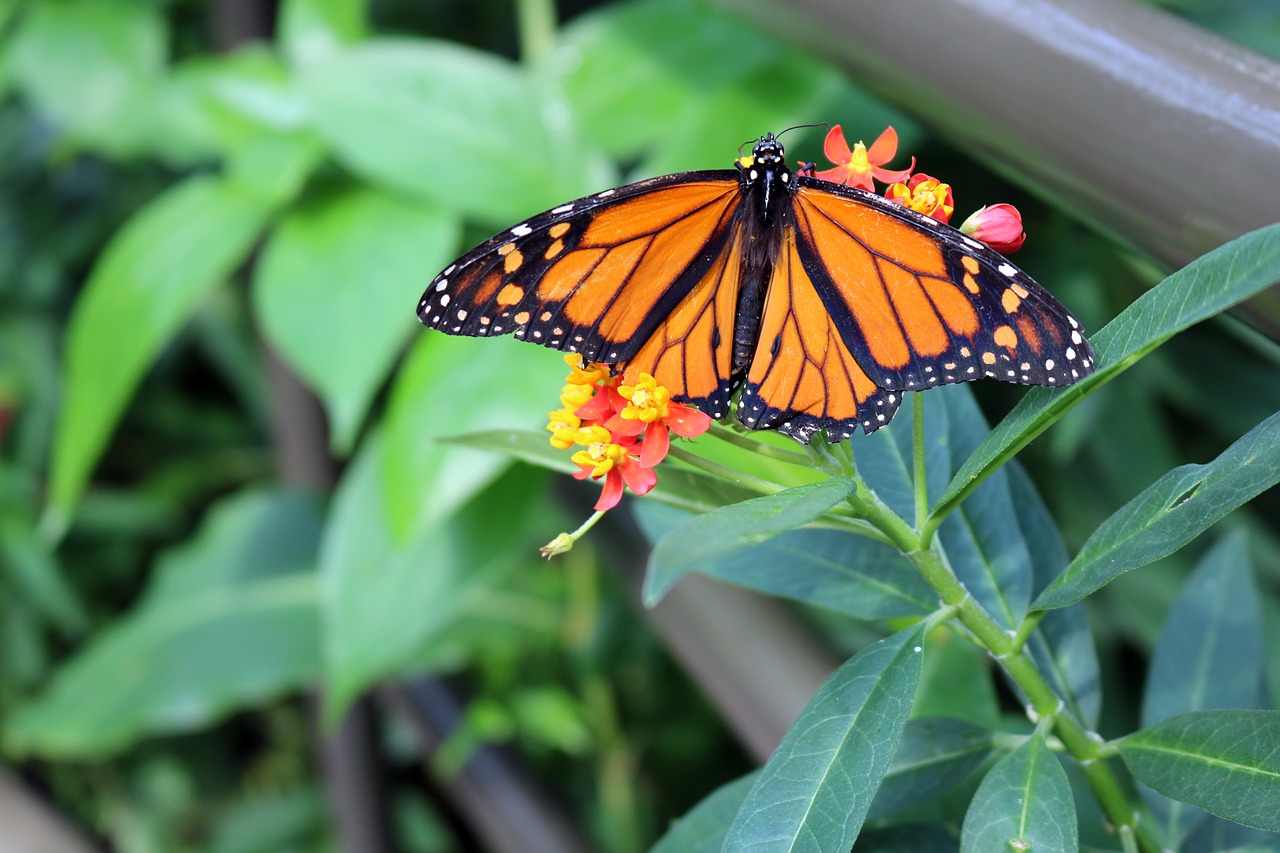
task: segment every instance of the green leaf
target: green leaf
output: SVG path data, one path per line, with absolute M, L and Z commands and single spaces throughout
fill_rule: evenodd
M 985 777 L 974 796 L 964 820 L 961 841 L 961 853 L 992 853 L 996 851 L 1034 851 L 1038 853 L 1068 853 L 1079 849 L 1076 810 L 1067 776 L 1041 735 L 1036 735 L 998 762 Z
M 367 36 L 367 0 L 287 0 L 280 4 L 277 37 L 285 52 L 294 63 L 304 63 L 317 60 L 345 45 L 358 42 Z
M 511 463 L 500 453 L 506 449 L 501 440 L 487 451 L 448 445 L 438 439 L 485 430 L 544 428 L 548 412 L 556 408 L 567 369 L 560 353 L 509 338 L 470 339 L 423 331 L 394 378 L 384 423 L 386 447 L 382 476 L 389 527 L 398 541 L 446 516 L 477 493 Z M 409 310 L 417 303 L 411 296 Z M 548 449 L 547 434 L 541 440 Z
M 996 729 L 1001 722 L 1000 701 L 996 693 L 989 654 L 947 626 L 940 626 L 928 636 L 929 653 L 924 660 L 920 685 L 912 711 L 912 718 L 939 717 L 963 719 L 987 729 Z
M 758 775 L 758 770 L 719 787 L 683 816 L 675 821 L 665 834 L 650 848 L 650 853 L 719 853 L 732 822 Z
M 1102 705 L 1100 664 L 1083 605 L 1073 605 L 1048 612 L 1029 638 L 1027 647 L 1041 672 L 1048 678 L 1073 714 L 1091 728 L 1096 726 Z M 1020 464 L 1015 460 L 1003 469 L 1008 477 L 1015 514 L 1032 560 L 1033 588 L 1037 592 L 1047 586 L 1068 564 L 1068 556 L 1065 544 L 1043 501 Z
M 320 658 L 314 559 L 319 529 L 319 508 L 311 498 L 289 493 L 248 493 L 231 497 L 212 509 L 192 541 L 163 556 L 141 602 L 126 616 L 100 634 L 56 671 L 46 691 L 14 715 L 5 729 L 6 742 L 12 749 L 62 759 L 91 759 L 114 754 L 145 735 L 201 729 L 236 709 L 259 703 L 306 684 L 318 675 Z
M 1280 711 L 1210 710 L 1185 713 L 1144 728 L 1116 742 L 1120 754 L 1135 777 L 1165 796 L 1191 804 L 1234 822 L 1269 831 L 1280 830 Z
M 871 806 L 868 819 L 885 817 L 930 799 L 950 789 L 961 782 L 981 765 L 994 749 L 993 733 L 989 729 L 958 719 L 941 717 L 913 718 L 905 726 L 898 749 Z
M 149 127 L 145 119 L 149 96 L 158 88 L 166 55 L 168 36 L 161 6 L 151 3 L 86 0 L 46 0 L 30 5 L 11 46 L 10 66 L 18 84 L 38 107 L 77 142 L 117 155 L 136 154 L 147 148 Z
M 1259 592 L 1253 580 L 1245 534 L 1239 530 L 1227 536 L 1204 556 L 1187 582 L 1169 614 L 1154 653 L 1143 698 L 1141 725 L 1147 726 L 1181 713 L 1213 708 L 1256 709 L 1263 679 L 1263 648 L 1261 614 L 1258 604 Z
M 377 39 L 331 53 L 309 64 L 299 82 L 312 105 L 316 127 L 345 166 L 362 176 L 390 188 L 421 196 L 497 226 L 509 226 L 513 221 L 604 186 L 613 178 L 598 159 L 587 155 L 570 131 L 564 112 L 515 65 L 490 54 L 442 41 Z M 426 270 L 422 278 L 427 281 L 437 270 Z
M 1184 465 L 1169 472 L 1106 520 L 1088 539 L 1070 565 L 1033 603 L 1036 609 L 1049 609 L 1074 603 L 1122 573 L 1146 565 L 1177 550 L 1233 510 L 1280 481 L 1280 413 L 1276 414 L 1243 436 L 1212 462 L 1202 465 Z
M 925 615 L 936 607 L 936 596 L 896 549 L 845 530 L 803 529 L 786 532 L 764 542 L 696 565 L 696 572 L 766 594 L 788 598 L 865 619 L 877 619 Z M 636 503 L 637 517 L 650 542 L 656 543 L 668 532 L 690 521 L 690 513 L 661 505 L 662 493 L 654 493 L 654 499 Z M 648 603 L 657 603 L 680 575 L 650 574 L 646 594 Z M 665 467 L 658 469 L 660 486 L 672 488 L 669 475 L 683 473 Z
M 414 293 L 429 272 L 445 264 L 453 253 L 460 229 L 456 220 L 433 205 L 394 196 L 376 188 L 350 188 L 296 208 L 277 226 L 260 259 L 253 295 L 256 312 L 268 338 L 325 402 L 332 428 L 334 449 L 349 452 L 366 410 L 410 332 L 420 329 L 412 313 Z
M 1095 373 L 1068 389 L 1033 388 L 969 457 L 932 510 L 934 516 L 946 515 L 967 493 L 1089 393 L 1116 376 L 1178 332 L 1239 303 L 1280 280 L 1280 223 L 1266 226 L 1230 242 L 1192 262 L 1143 295 L 1091 339 L 1097 355 Z
M 755 545 L 817 519 L 850 496 L 854 483 L 847 479 L 834 479 L 805 485 L 724 507 L 697 517 L 665 535 L 654 548 L 650 556 L 644 591 L 645 603 L 652 607 L 679 577 L 713 560 Z
M 192 314 L 206 291 L 228 276 L 247 255 L 271 212 L 269 205 L 236 185 L 215 178 L 193 177 L 175 186 L 137 213 L 112 240 L 96 264 L 72 314 L 67 333 L 64 382 L 65 402 L 56 430 L 51 466 L 50 523 L 56 530 L 65 524 L 131 393 L 154 358 Z
M 725 841 L 726 850 L 789 851 L 812 850 L 848 851 L 857 837 L 874 796 L 896 750 L 910 708 L 921 670 L 923 627 L 918 626 L 885 639 L 863 650 L 833 674 L 807 705 L 766 764 L 739 811 Z
M 439 516 L 403 540 L 394 537 L 390 527 L 381 475 L 388 446 L 377 433 L 368 438 L 339 485 L 322 543 L 320 560 L 328 685 L 326 712 L 331 719 L 369 685 L 416 662 L 426 647 L 448 643 L 474 618 L 480 605 L 498 591 L 509 573 L 537 559 L 537 547 L 554 533 L 542 494 L 542 480 L 527 469 L 515 471 L 457 512 Z

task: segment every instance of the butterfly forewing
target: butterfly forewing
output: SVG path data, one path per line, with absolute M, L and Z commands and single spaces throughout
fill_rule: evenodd
M 587 359 L 614 363 L 632 358 L 711 267 L 727 246 L 739 191 L 736 172 L 714 171 L 651 179 L 567 203 L 498 234 L 448 267 L 427 287 L 417 310 L 422 323 L 456 335 L 487 336 L 509 334 L 556 349 L 580 353 Z

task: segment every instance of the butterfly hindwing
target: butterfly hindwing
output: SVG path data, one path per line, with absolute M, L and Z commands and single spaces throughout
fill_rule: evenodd
M 786 228 L 765 301 L 756 352 L 748 370 L 740 404 L 739 419 L 752 429 L 773 428 L 807 443 L 818 430 L 825 429 L 831 442 L 848 438 L 859 425 L 868 433 L 890 421 L 899 406 L 901 394 L 878 387 L 861 369 L 828 312 L 799 254 L 794 229 Z
M 987 246 L 950 227 L 873 194 L 804 177 L 793 199 L 799 254 L 836 325 L 862 367 L 876 384 L 888 389 L 912 390 L 987 377 L 1023 384 L 1068 385 L 1092 371 L 1093 355 L 1075 319 L 1043 288 Z
M 739 195 L 737 174 L 729 171 L 710 171 L 658 177 L 569 202 L 512 227 L 467 253 L 433 280 L 419 302 L 418 315 L 422 323 L 455 335 L 488 336 L 514 333 L 517 337 L 563 351 L 580 353 L 589 361 L 619 362 L 632 358 L 703 277 L 727 247 Z

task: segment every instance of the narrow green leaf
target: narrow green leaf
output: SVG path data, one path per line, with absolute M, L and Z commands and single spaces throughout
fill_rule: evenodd
M 563 110 L 517 66 L 488 53 L 442 41 L 375 39 L 326 54 L 309 63 L 299 82 L 311 105 L 316 127 L 345 166 L 362 176 L 396 190 L 418 195 L 496 226 L 509 226 L 518 219 L 608 185 L 614 177 L 598 157 L 589 156 L 569 126 Z M 423 270 L 424 282 L 437 270 Z
M 727 833 L 734 818 L 759 774 L 758 770 L 719 787 L 676 821 L 651 849 L 649 853 L 717 853 L 721 850 Z
M 1180 466 L 1164 476 L 1111 516 L 1090 536 L 1072 563 L 1032 604 L 1037 609 L 1049 609 L 1074 603 L 1122 573 L 1146 565 L 1177 550 L 1233 510 L 1280 480 L 1280 412 L 1250 431 L 1209 464 Z
M 1184 713 L 1142 729 L 1118 741 L 1116 746 L 1133 775 L 1150 787 L 1170 798 L 1190 803 L 1216 815 L 1241 824 L 1270 831 L 1280 831 L 1280 711 L 1210 710 Z
M 783 533 L 762 543 L 699 564 L 696 572 L 769 595 L 779 596 L 865 619 L 882 619 L 909 616 L 923 616 L 936 607 L 936 596 L 898 550 L 847 530 L 803 529 Z M 637 517 L 650 542 L 657 543 L 665 534 L 690 520 L 690 514 L 663 504 L 663 492 L 655 490 L 652 499 L 636 503 Z M 661 599 L 680 576 L 654 573 L 646 579 L 646 602 L 652 605 Z M 674 488 L 669 475 L 687 472 L 664 468 L 658 469 L 659 485 Z
M 992 730 L 959 719 L 940 717 L 913 718 L 905 726 L 899 747 L 870 808 L 868 819 L 885 817 L 930 799 L 954 787 L 979 767 L 993 751 L 994 742 Z
M 397 197 L 376 188 L 354 188 L 336 193 L 293 210 L 275 230 L 260 259 L 253 294 L 256 313 L 268 338 L 325 402 L 332 427 L 334 448 L 343 454 L 350 450 L 368 405 L 410 333 L 420 329 L 412 313 L 413 295 L 429 271 L 444 265 L 454 252 L 461 228 L 455 218 L 431 204 Z
M 135 215 L 117 234 L 98 261 L 74 309 L 68 328 L 65 361 L 65 403 L 57 425 L 52 462 L 49 523 L 56 529 L 66 522 L 128 399 L 148 366 L 196 309 L 204 293 L 227 276 L 244 259 L 271 212 L 260 198 L 233 184 L 215 178 L 195 177 L 180 183 Z
M 961 839 L 961 853 L 982 853 L 1034 851 L 1038 853 L 1073 853 L 1079 849 L 1077 819 L 1072 793 L 1066 774 L 1041 735 L 1036 735 L 998 762 L 986 776 L 974 796 L 964 820 Z
M 932 511 L 935 516 L 946 514 L 973 488 L 1083 398 L 1180 331 L 1233 306 L 1280 280 L 1280 224 L 1272 224 L 1245 235 L 1195 260 L 1143 295 L 1091 339 L 1097 354 L 1095 373 L 1068 389 L 1033 388 L 968 458 Z
M 848 851 L 858 836 L 874 796 L 898 746 L 921 672 L 923 626 L 917 626 L 869 646 L 835 672 L 806 706 L 760 774 L 739 811 L 725 841 L 725 850 L 786 851 Z
M 845 479 L 834 479 L 805 485 L 724 507 L 695 518 L 664 536 L 652 550 L 646 579 L 645 600 L 651 605 L 661 598 L 662 593 L 683 574 L 699 568 L 707 562 L 762 542 L 819 518 L 837 504 L 847 499 L 853 489 L 853 481 Z
M 105 631 L 57 670 L 47 689 L 15 714 L 5 729 L 6 742 L 15 750 L 63 759 L 91 759 L 114 754 L 145 735 L 198 729 L 241 707 L 256 704 L 313 680 L 319 673 L 320 645 L 314 563 L 320 521 L 319 506 L 310 498 L 293 494 L 248 493 L 229 498 L 212 509 L 193 540 L 162 557 L 142 601 L 133 611 Z
M 88 616 L 76 589 L 65 579 L 50 547 L 37 533 L 24 513 L 20 516 L 0 506 L 0 578 L 7 580 L 8 590 L 17 592 L 23 605 L 32 609 L 32 615 L 54 624 L 65 636 L 72 636 L 84 630 L 88 624 Z

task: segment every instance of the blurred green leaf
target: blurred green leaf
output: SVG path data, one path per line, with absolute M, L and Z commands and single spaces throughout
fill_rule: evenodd
M 1208 710 L 1185 713 L 1146 727 L 1115 742 L 1120 754 L 1135 777 L 1165 796 L 1191 804 L 1236 823 L 1270 831 L 1280 830 L 1280 711 Z
M 754 772 L 719 787 L 683 816 L 675 821 L 668 830 L 650 849 L 650 853 L 718 853 L 722 850 L 726 835 L 734 818 L 759 774 Z
M 720 508 L 694 518 L 662 537 L 651 553 L 646 574 L 644 598 L 647 605 L 653 606 L 679 577 L 711 561 L 761 543 L 815 520 L 850 496 L 854 483 L 847 479 L 834 479 L 805 485 Z M 786 587 L 788 577 L 785 573 L 775 573 L 772 579 Z M 794 593 L 779 593 L 794 597 Z
M 1049 609 L 1074 603 L 1122 573 L 1146 565 L 1179 549 L 1227 514 L 1280 480 L 1280 413 L 1276 414 L 1241 438 L 1213 461 L 1203 465 L 1186 465 L 1172 470 L 1111 516 L 1093 533 L 1069 566 L 1034 602 L 1036 609 Z
M 299 81 L 312 106 L 316 126 L 343 164 L 363 177 L 396 190 L 421 196 L 496 226 L 508 226 L 520 218 L 603 187 L 612 179 L 599 158 L 586 152 L 571 132 L 569 114 L 533 85 L 522 69 L 497 57 L 450 43 L 419 40 L 375 39 L 328 55 L 308 64 Z M 428 281 L 437 270 L 425 270 L 422 279 Z
M 877 102 L 856 92 L 838 72 L 746 23 L 730 11 L 708 3 L 671 0 L 611 4 L 576 18 L 564 28 L 558 49 L 550 55 L 545 72 L 559 83 L 580 119 L 582 131 L 593 143 L 619 159 L 643 158 L 638 171 L 646 175 L 706 168 L 731 168 L 739 143 L 798 124 L 827 120 L 837 123 L 857 117 L 860 126 L 849 130 L 873 138 L 886 124 L 907 121 Z
M 323 160 L 326 153 L 317 137 L 305 132 L 273 132 L 255 135 L 235 146 L 228 155 L 225 173 L 228 179 L 234 181 L 273 204 L 282 206 L 300 194 L 307 181 Z
M 766 764 L 743 803 L 725 840 L 725 849 L 771 851 L 805 849 L 848 851 L 860 832 L 867 811 L 896 750 L 911 706 L 921 670 L 923 627 L 918 626 L 882 640 L 862 651 L 833 674 L 807 705 Z
M 1236 305 L 1280 280 L 1280 222 L 1244 235 L 1193 261 L 1144 294 L 1091 339 L 1097 355 L 1096 372 L 1068 389 L 1036 388 L 1029 391 L 1014 409 L 971 454 L 932 509 L 933 516 L 947 513 L 973 488 L 1095 388 L 1107 382 L 1181 330 Z
M 1068 779 L 1057 759 L 1047 746 L 1043 736 L 1036 735 L 997 763 L 988 773 L 979 787 L 965 816 L 961 841 L 961 853 L 989 853 L 993 851 L 1029 850 L 1038 853 L 1073 853 L 1079 849 L 1076 811 Z
M 27 518 L 20 517 L 0 505 L 0 579 L 7 579 L 12 589 L 16 589 L 24 603 L 46 620 L 57 626 L 64 635 L 71 636 L 83 631 L 87 626 L 88 618 L 83 605 L 75 589 L 64 579 L 62 570 L 48 546 L 37 534 Z
M 285 851 L 321 850 L 329 829 L 329 817 L 323 792 L 315 785 L 305 785 L 282 791 L 260 791 L 231 806 L 216 822 L 207 851 L 211 853 L 278 853 Z
M 397 542 L 444 517 L 481 490 L 509 464 L 507 442 L 500 438 L 486 451 L 445 444 L 438 439 L 501 428 L 540 429 L 546 425 L 547 413 L 556 408 L 567 370 L 561 354 L 507 337 L 483 340 L 453 337 L 432 331 L 422 331 L 394 378 L 384 423 L 386 450 L 383 459 L 382 480 L 389 528 Z M 409 312 L 416 303 L 417 293 L 409 299 Z M 545 433 L 541 445 L 550 450 Z
M 1148 726 L 1179 713 L 1212 708 L 1254 709 L 1259 701 L 1263 674 L 1263 645 L 1261 615 L 1258 605 L 1259 592 L 1253 580 L 1245 534 L 1238 530 L 1223 539 L 1202 558 L 1170 611 L 1151 663 L 1143 699 L 1141 725 Z
M 257 196 L 217 178 L 193 177 L 178 184 L 137 213 L 117 234 L 97 262 L 72 314 L 66 338 L 64 406 L 57 426 L 50 473 L 49 524 L 56 531 L 65 524 L 128 399 L 152 361 L 196 309 L 203 294 L 232 272 L 248 253 L 272 210 Z
M 319 527 L 319 508 L 312 499 L 295 494 L 254 492 L 232 496 L 213 508 L 193 540 L 161 557 L 149 587 L 134 610 L 102 633 L 56 671 L 47 690 L 13 716 L 4 729 L 5 743 L 13 750 L 64 759 L 100 758 L 118 752 L 145 735 L 200 729 L 234 710 L 263 701 L 303 685 L 318 674 L 320 660 L 314 559 Z
M 142 2 L 104 2 L 100 0 L 43 0 L 30 4 L 11 45 L 11 69 L 17 83 L 40 109 L 77 142 L 122 157 L 144 150 L 149 141 L 148 101 L 158 86 L 166 56 L 168 33 L 160 5 Z
M 766 541 L 696 565 L 697 572 L 770 595 L 781 596 L 865 619 L 876 619 L 925 615 L 936 607 L 936 595 L 896 549 L 845 530 L 805 529 L 786 532 Z M 651 543 L 690 520 L 689 513 L 660 504 L 660 498 L 636 502 L 637 517 Z M 651 575 L 646 595 L 663 596 L 678 577 Z M 668 469 L 658 468 L 659 484 L 669 484 Z
M 278 39 L 285 52 L 293 62 L 302 64 L 318 60 L 342 46 L 357 42 L 367 37 L 368 0 L 285 0 L 279 6 Z
M 993 733 L 988 729 L 963 720 L 943 717 L 926 717 L 909 720 L 904 728 L 901 740 L 892 762 L 871 805 L 867 818 L 873 820 L 888 816 L 928 800 L 954 787 L 976 770 L 994 750 L 995 743 Z
M 527 469 L 514 471 L 460 510 L 436 517 L 402 541 L 393 537 L 381 477 L 388 445 L 377 434 L 366 439 L 338 488 L 323 539 L 320 558 L 328 688 L 325 711 L 331 719 L 370 684 L 409 665 L 430 644 L 445 644 L 469 622 L 523 560 L 532 563 L 537 559 L 537 545 L 554 535 L 555 530 L 542 528 L 554 520 L 540 498 L 543 480 Z
M 431 270 L 443 265 L 452 255 L 460 230 L 455 219 L 434 205 L 395 196 L 376 188 L 351 188 L 295 208 L 276 228 L 260 259 L 253 295 L 256 313 L 269 339 L 326 404 L 336 451 L 349 453 L 367 408 L 409 333 L 418 328 L 411 309 L 417 288 Z

